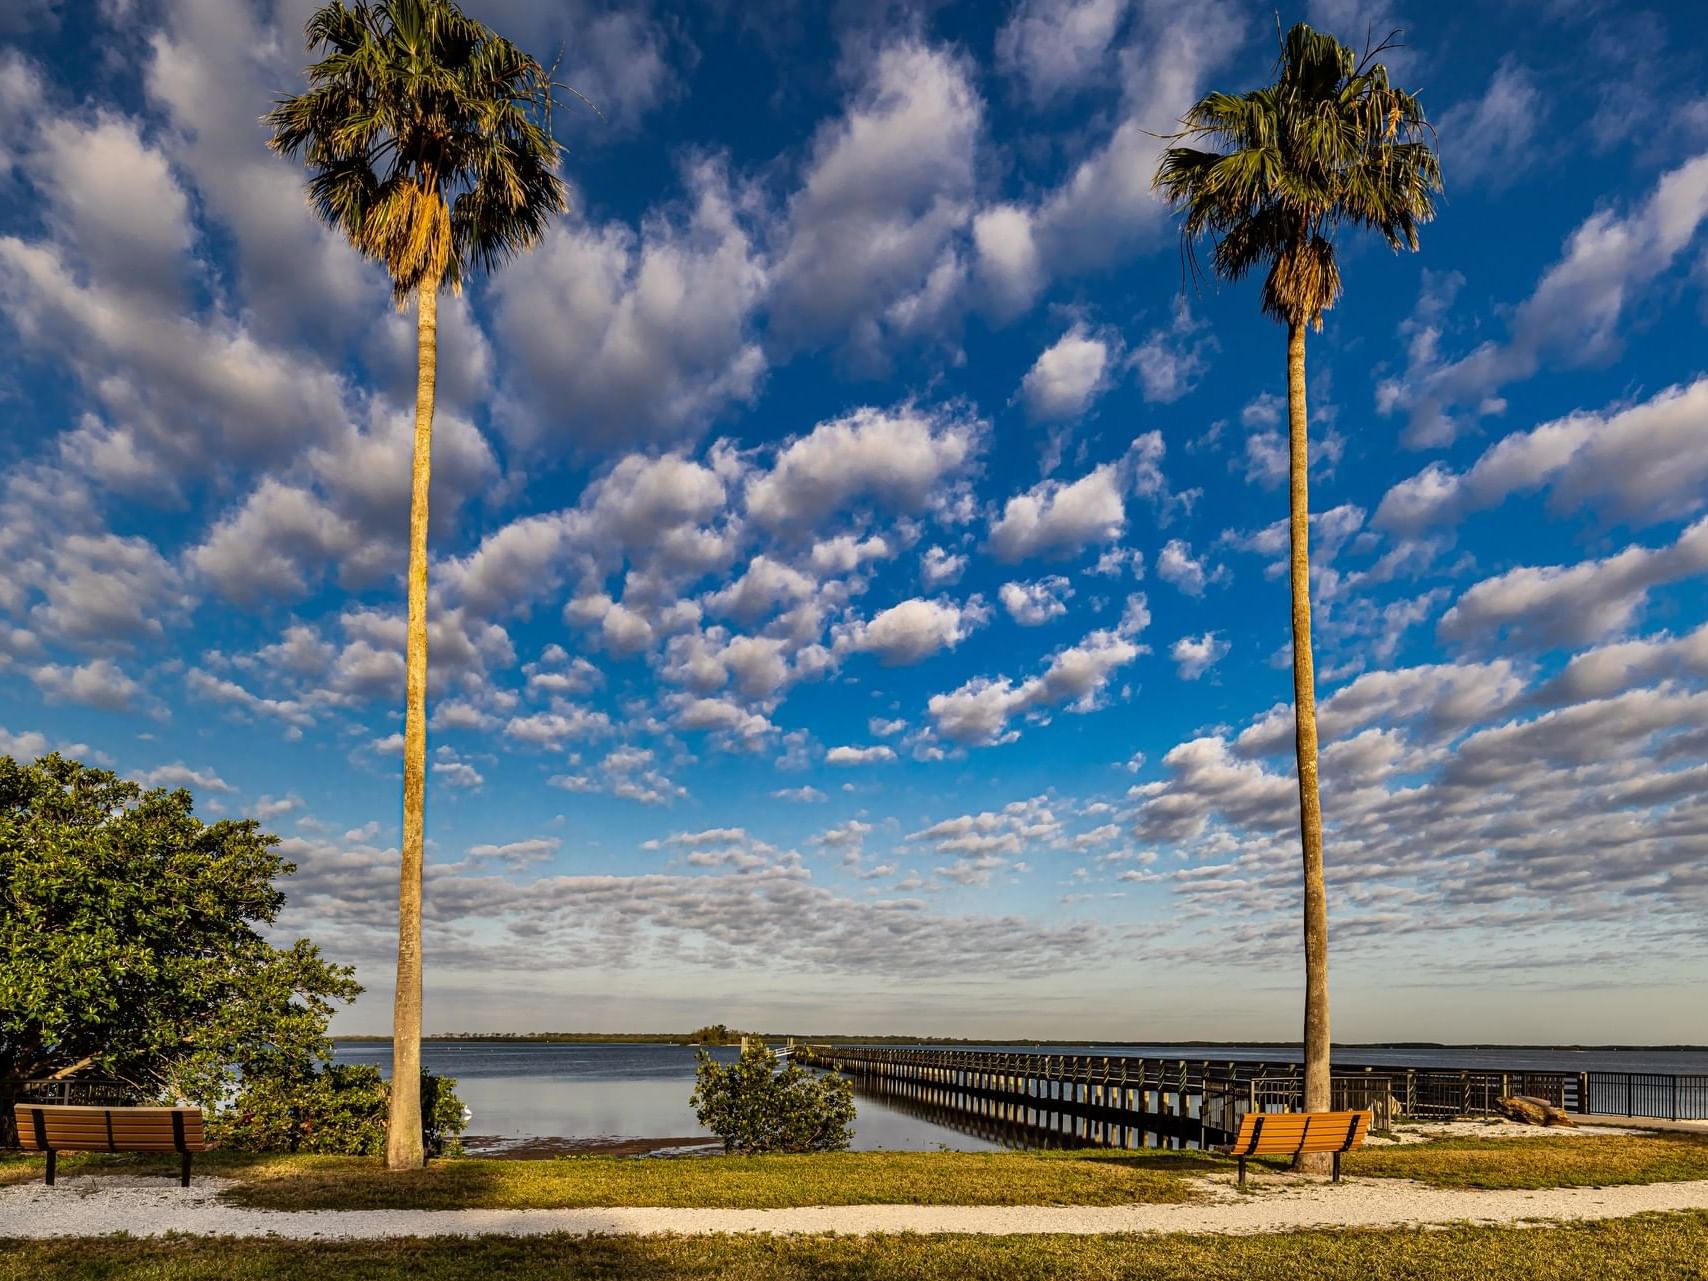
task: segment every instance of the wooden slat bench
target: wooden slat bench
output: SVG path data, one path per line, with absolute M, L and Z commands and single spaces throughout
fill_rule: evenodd
M 1341 1176 L 1341 1154 L 1361 1146 L 1369 1131 L 1372 1118 L 1370 1110 L 1341 1112 L 1295 1113 L 1246 1112 L 1234 1140 L 1225 1150 L 1237 1157 L 1239 1185 L 1245 1186 L 1247 1159 L 1254 1156 L 1292 1156 L 1302 1153 L 1333 1153 L 1333 1179 L 1338 1182 Z
M 203 1115 L 199 1108 L 142 1106 L 132 1107 L 32 1104 L 15 1106 L 16 1126 L 24 1150 L 44 1152 L 47 1159 L 45 1183 L 54 1185 L 58 1152 L 107 1152 L 178 1153 L 181 1157 L 181 1186 L 189 1187 L 192 1153 L 207 1150 Z

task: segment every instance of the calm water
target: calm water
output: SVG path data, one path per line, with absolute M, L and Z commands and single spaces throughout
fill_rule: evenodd
M 461 1041 L 425 1043 L 422 1058 L 431 1070 L 458 1079 L 457 1091 L 473 1114 L 469 1133 L 504 1137 L 669 1138 L 704 1135 L 687 1101 L 694 1078 L 695 1050 L 684 1045 L 556 1044 Z M 1457 1048 L 1449 1050 L 1350 1050 L 1336 1053 L 1336 1063 L 1580 1071 L 1601 1070 L 1671 1073 L 1708 1073 L 1708 1051 L 1582 1051 Z M 855 1149 L 992 1151 L 1002 1144 L 907 1112 L 879 1097 L 862 1094 L 857 1100 Z M 1173 1058 L 1283 1062 L 1298 1056 L 1273 1047 L 1085 1046 L 1077 1047 L 988 1046 L 1025 1052 L 1078 1053 Z M 337 1057 L 340 1062 L 374 1064 L 390 1074 L 390 1043 L 338 1042 Z M 721 1061 L 732 1061 L 739 1051 L 732 1047 L 712 1051 Z

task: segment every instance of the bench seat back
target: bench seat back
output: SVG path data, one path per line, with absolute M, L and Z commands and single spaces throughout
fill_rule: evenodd
M 1373 1113 L 1363 1111 L 1307 1113 L 1246 1113 L 1230 1150 L 1235 1156 L 1290 1155 L 1298 1153 L 1345 1152 L 1361 1146 L 1369 1130 Z
M 19 1104 L 15 1108 L 16 1125 L 22 1148 L 32 1151 L 180 1153 L 199 1152 L 207 1149 L 203 1113 L 196 1107 L 111 1107 L 65 1105 Z

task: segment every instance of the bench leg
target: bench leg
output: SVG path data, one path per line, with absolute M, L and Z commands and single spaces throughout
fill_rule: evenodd
M 181 1186 L 187 1188 L 190 1186 L 191 1165 L 191 1155 L 187 1152 L 182 1155 L 181 1162 Z
M 1333 1155 L 1333 1181 L 1337 1183 L 1341 1180 L 1341 1153 L 1336 1151 Z
M 57 1153 L 50 1149 L 46 1154 L 46 1161 L 45 1184 L 52 1187 L 55 1183 L 56 1173 Z
M 1244 1156 L 1238 1157 L 1238 1183 L 1240 1187 L 1245 1187 L 1247 1179 L 1247 1160 Z

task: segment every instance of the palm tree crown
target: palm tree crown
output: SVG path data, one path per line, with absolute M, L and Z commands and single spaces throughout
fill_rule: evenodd
M 309 46 L 327 51 L 307 72 L 309 90 L 280 100 L 263 122 L 272 132 L 270 146 L 286 156 L 301 153 L 311 171 L 308 194 L 325 221 L 343 231 L 358 250 L 386 265 L 399 306 L 427 280 L 457 289 L 470 267 L 488 271 L 539 241 L 553 216 L 567 209 L 565 187 L 556 172 L 559 150 L 549 131 L 552 81 L 540 63 L 445 0 L 359 0 L 351 5 L 335 0 L 316 11 L 305 29 Z
M 1385 43 L 1360 60 L 1351 48 L 1301 22 L 1283 40 L 1273 84 L 1241 94 L 1210 93 L 1190 108 L 1175 139 L 1210 144 L 1211 150 L 1181 144 L 1166 149 L 1153 184 L 1183 215 L 1181 233 L 1188 256 L 1202 236 L 1213 240 L 1212 266 L 1223 279 L 1239 280 L 1260 264 L 1268 264 L 1261 306 L 1283 323 L 1321 327 L 1322 317 L 1342 291 L 1332 237 L 1340 223 L 1378 230 L 1393 249 L 1417 249 L 1417 227 L 1434 216 L 1433 193 L 1441 189 L 1439 166 L 1418 97 L 1390 85 L 1385 65 L 1371 60 L 1389 46 Z

